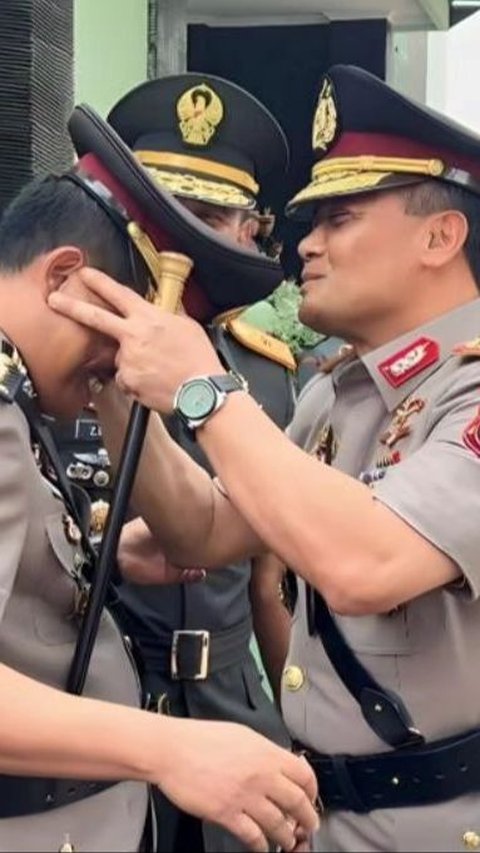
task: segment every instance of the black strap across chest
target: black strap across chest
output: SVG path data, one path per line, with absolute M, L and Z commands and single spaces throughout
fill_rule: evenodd
M 381 686 L 371 675 L 359 660 L 346 641 L 337 622 L 331 613 L 324 599 L 318 591 L 307 583 L 306 588 L 306 606 L 308 630 L 311 636 L 318 635 L 332 666 L 340 679 L 360 707 L 363 716 L 368 725 L 380 739 L 393 748 L 405 747 L 424 743 L 424 738 L 416 727 L 403 701 L 395 692 Z M 325 464 L 331 465 L 334 436 L 331 427 L 327 433 L 327 440 L 323 458 Z

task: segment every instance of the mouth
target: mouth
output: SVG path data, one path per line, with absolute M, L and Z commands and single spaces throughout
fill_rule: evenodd
M 300 293 L 302 294 L 306 292 L 309 284 L 313 282 L 317 282 L 317 283 L 326 278 L 325 274 L 310 273 L 306 273 L 301 276 L 302 283 L 300 287 Z

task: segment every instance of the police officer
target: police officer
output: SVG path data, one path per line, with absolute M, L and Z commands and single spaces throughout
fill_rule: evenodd
M 306 825 L 315 818 L 308 802 L 316 790 L 306 767 L 291 754 L 242 727 L 169 719 L 139 709 L 139 682 L 119 630 L 106 609 L 102 614 L 82 696 L 64 692 L 81 626 L 89 585 L 95 583 L 95 565 L 83 523 L 82 505 L 64 477 L 43 413 L 72 419 L 90 397 L 90 386 L 113 375 L 115 349 L 108 340 L 51 313 L 46 296 L 56 289 L 72 294 L 86 293 L 77 273 L 86 261 L 117 276 L 144 293 L 148 283 L 143 257 L 127 239 L 128 215 L 120 202 L 93 173 L 94 165 L 121 190 L 120 173 L 131 191 L 121 196 L 145 217 L 148 204 L 170 211 L 169 200 L 151 185 L 145 186 L 141 168 L 93 113 L 79 115 L 86 145 L 89 130 L 102 152 L 102 161 L 89 154 L 88 173 L 83 165 L 61 178 L 49 178 L 27 187 L 4 213 L 0 229 L 0 523 L 1 529 L 0 644 L 2 712 L 0 726 L 1 850 L 136 850 L 147 845 L 143 835 L 148 801 L 147 782 L 160 786 L 182 808 L 221 823 L 254 849 L 267 849 L 267 837 L 292 847 L 294 838 L 288 815 Z M 300 812 L 294 800 L 306 789 Z M 214 256 L 219 247 L 212 241 L 209 254 Z
M 174 194 L 183 206 L 225 238 L 256 253 L 259 225 L 258 196 L 267 179 L 276 180 L 285 172 L 288 154 L 285 136 L 272 115 L 248 93 L 232 83 L 210 75 L 186 74 L 146 82 L 124 96 L 110 113 L 107 120 L 129 146 L 157 184 Z M 250 569 L 248 563 L 231 563 L 221 572 L 199 583 L 155 587 L 124 584 L 119 591 L 128 630 L 140 647 L 144 668 L 143 679 L 151 704 L 177 716 L 243 722 L 282 745 L 290 743 L 278 712 L 265 692 L 249 645 L 252 632 L 252 614 L 249 596 Z M 287 344 L 243 322 L 241 315 L 247 296 L 240 291 L 233 292 L 229 280 L 212 278 L 208 296 L 203 288 L 194 294 L 187 288 L 184 301 L 185 311 L 204 325 L 225 364 L 244 376 L 253 395 L 279 426 L 286 426 L 293 412 L 295 360 Z M 238 841 L 210 824 L 202 828 L 189 817 L 181 814 L 158 795 L 159 850 L 191 847 L 218 850 L 238 850 Z M 208 460 L 179 420 L 172 419 L 168 426 L 177 443 L 210 472 Z M 282 618 L 282 607 L 275 584 L 274 595 L 267 620 Z M 266 595 L 257 594 L 258 610 Z
M 479 625 L 479 323 L 480 137 L 402 96 L 377 79 L 354 67 L 336 66 L 322 82 L 313 127 L 314 166 L 311 183 L 293 199 L 292 211 L 313 213 L 312 230 L 299 247 L 304 264 L 302 317 L 314 326 L 347 339 L 352 348 L 330 374 L 318 376 L 305 390 L 289 432 L 295 447 L 270 422 L 242 388 L 220 397 L 210 379 L 210 409 L 195 393 L 198 375 L 225 375 L 203 332 L 180 318 L 164 318 L 161 330 L 154 330 L 149 309 L 111 282 L 89 278 L 88 287 L 116 305 L 120 318 L 105 312 L 95 325 L 121 341 L 117 378 L 136 396 L 165 413 L 174 409 L 191 423 L 220 480 L 209 485 L 186 457 L 180 456 L 156 421 L 156 441 L 145 458 L 158 486 L 157 506 L 141 502 L 146 477 L 142 472 L 136 501 L 172 560 L 185 566 L 203 538 L 203 565 L 214 565 L 231 550 L 256 551 L 262 540 L 296 570 L 301 579 L 284 686 L 283 709 L 291 734 L 307 749 L 317 774 L 325 812 L 315 850 L 463 850 L 480 845 L 480 687 L 476 672 Z M 58 300 L 55 307 L 84 322 L 91 322 L 91 309 L 79 301 Z M 180 496 L 185 509 L 182 524 L 175 517 Z M 142 332 L 132 325 L 141 316 Z

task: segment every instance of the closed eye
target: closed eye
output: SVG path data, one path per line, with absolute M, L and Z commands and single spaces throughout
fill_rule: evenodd
M 339 210 L 331 213 L 328 217 L 328 224 L 334 228 L 339 227 L 352 219 L 352 213 L 348 210 Z

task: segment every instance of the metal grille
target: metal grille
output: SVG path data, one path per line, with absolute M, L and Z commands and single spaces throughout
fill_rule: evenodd
M 73 0 L 1 0 L 0 5 L 0 210 L 12 199 L 25 183 L 33 177 L 51 172 L 60 172 L 69 167 L 73 160 L 73 151 L 66 129 L 66 123 L 73 106 Z

